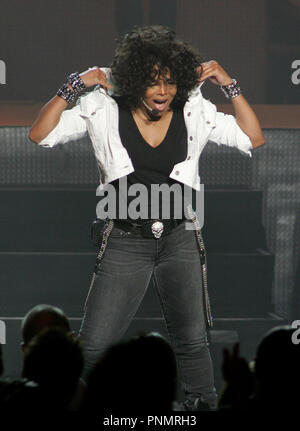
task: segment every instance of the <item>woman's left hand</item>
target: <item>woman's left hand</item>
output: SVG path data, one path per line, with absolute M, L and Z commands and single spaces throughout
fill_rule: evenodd
M 232 83 L 232 79 L 227 73 L 219 64 L 217 61 L 213 60 L 210 61 L 202 63 L 202 73 L 199 79 L 198 84 L 199 84 L 208 78 L 213 84 L 217 85 L 221 85 L 223 86 Z M 200 65 L 197 69 L 197 73 L 201 74 L 201 67 Z

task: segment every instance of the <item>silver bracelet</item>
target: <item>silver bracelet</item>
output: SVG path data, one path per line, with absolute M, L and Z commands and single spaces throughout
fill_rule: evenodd
M 62 98 L 69 104 L 75 101 L 76 97 L 76 95 L 69 87 L 66 83 L 62 85 L 57 92 L 57 96 L 61 97 Z
M 86 87 L 81 78 L 78 72 L 74 72 L 68 76 L 67 81 L 72 87 L 75 93 L 77 94 L 83 91 Z
M 220 86 L 220 88 L 225 95 L 225 96 L 227 99 L 231 99 L 237 97 L 241 92 L 241 90 L 236 79 L 232 79 L 232 83 L 231 83 L 228 85 L 224 86 Z
M 78 72 L 74 72 L 76 73 L 73 73 L 67 77 L 67 83 L 66 83 L 61 86 L 57 92 L 57 96 L 61 97 L 62 98 L 69 104 L 75 101 L 79 93 L 81 93 L 86 87 L 81 78 Z M 73 90 L 74 91 L 71 90 L 69 86 L 71 86 Z

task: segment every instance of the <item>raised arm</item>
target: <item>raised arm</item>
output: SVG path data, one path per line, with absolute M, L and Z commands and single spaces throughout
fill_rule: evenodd
M 239 126 L 251 141 L 253 148 L 259 147 L 265 143 L 265 139 L 259 122 L 252 108 L 242 94 L 239 95 L 231 99 L 234 108 L 236 121 Z M 221 66 L 215 61 L 213 60 L 208 62 L 202 63 L 202 73 L 200 77 L 199 83 L 208 78 L 214 85 L 225 86 L 231 84 L 233 80 Z
M 38 144 L 53 130 L 58 123 L 62 113 L 68 105 L 68 104 L 65 100 L 58 96 L 54 96 L 53 98 L 42 107 L 39 113 L 30 130 L 29 135 L 30 140 Z
M 56 95 L 42 107 L 39 113 L 30 130 L 29 134 L 29 138 L 34 142 L 38 144 L 55 128 L 59 121 L 62 113 L 66 108 L 68 104 L 63 98 Z M 84 84 L 87 88 L 95 85 L 99 84 L 105 88 L 112 89 L 112 86 L 108 83 L 106 79 L 106 75 L 100 68 L 94 67 L 80 74 L 80 76 Z M 70 90 L 73 91 L 71 85 L 69 85 Z

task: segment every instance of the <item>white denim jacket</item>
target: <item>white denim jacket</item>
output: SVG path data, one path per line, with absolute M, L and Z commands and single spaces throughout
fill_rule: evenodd
M 92 143 L 100 174 L 100 184 L 98 189 L 102 190 L 108 183 L 127 175 L 135 170 L 126 149 L 121 142 L 118 125 L 119 115 L 117 102 L 98 85 L 94 90 L 81 96 L 78 100 L 76 106 L 63 112 L 57 125 L 38 145 L 50 148 L 58 144 L 78 140 L 88 133 Z M 198 162 L 202 151 L 209 140 L 216 143 L 234 147 L 251 157 L 252 144 L 249 138 L 238 125 L 234 116 L 215 111 L 217 107 L 202 96 L 200 86 L 192 92 L 184 107 L 184 118 L 187 129 L 188 145 L 187 156 L 185 160 L 175 165 L 169 177 L 199 191 L 200 187 L 200 182 Z M 102 68 L 109 77 L 110 69 Z

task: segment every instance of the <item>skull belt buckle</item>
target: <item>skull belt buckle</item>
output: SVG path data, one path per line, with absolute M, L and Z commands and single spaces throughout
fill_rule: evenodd
M 162 222 L 160 221 L 155 221 L 151 226 L 152 233 L 156 239 L 160 238 L 164 230 L 164 226 Z

